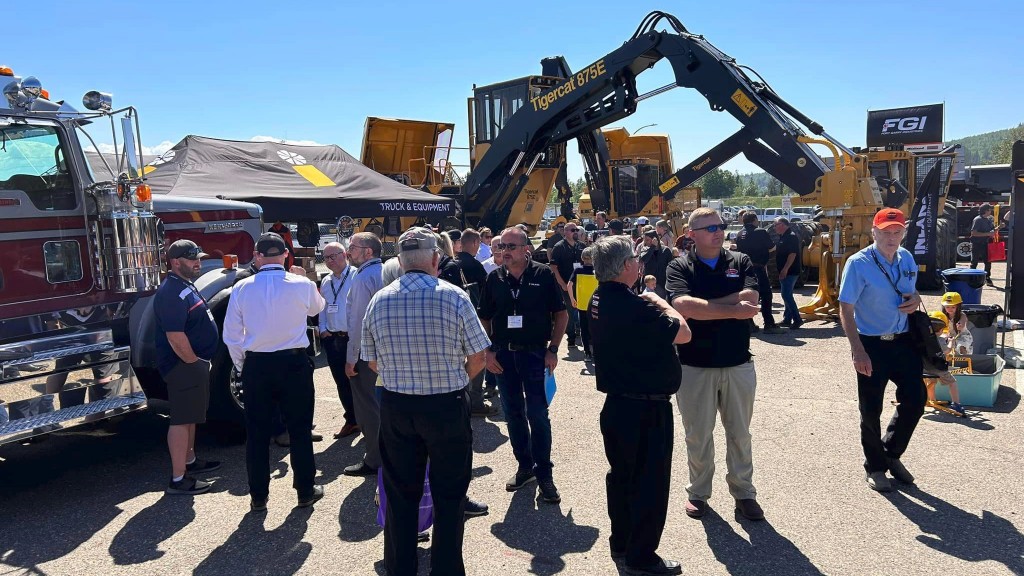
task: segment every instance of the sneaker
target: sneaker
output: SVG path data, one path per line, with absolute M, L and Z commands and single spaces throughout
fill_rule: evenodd
M 871 489 L 880 492 L 889 492 L 893 489 L 890 481 L 886 476 L 884 472 L 880 471 L 867 474 L 865 480 Z
M 511 478 L 506 483 L 506 491 L 513 492 L 532 482 L 536 481 L 536 477 L 533 471 L 531 470 L 524 471 L 520 470 Z
M 948 408 L 958 413 L 962 417 L 966 416 L 966 411 L 962 404 L 954 402 L 950 404 Z
M 466 517 L 474 517 L 483 516 L 488 514 L 488 506 L 484 504 L 475 501 L 468 497 L 465 498 L 464 515 Z
M 538 482 L 540 494 L 540 499 L 545 502 L 555 504 L 561 501 L 559 493 L 552 479 L 548 478 L 549 479 L 538 479 Z
M 186 473 L 191 474 L 202 474 L 211 472 L 217 470 L 221 467 L 221 462 L 217 461 L 211 461 L 196 459 L 191 463 L 186 465 Z
M 251 497 L 250 505 L 251 511 L 256 512 L 262 512 L 267 510 L 268 498 L 264 498 L 260 499 L 255 497 Z
M 297 506 L 301 508 L 309 507 L 324 497 L 324 489 L 322 485 L 314 485 L 312 494 L 307 496 L 299 496 Z
M 783 334 L 787 331 L 785 329 L 779 326 L 770 326 L 764 328 L 763 331 L 764 334 Z
M 196 495 L 205 493 L 209 491 L 212 485 L 211 483 L 202 481 L 186 475 L 180 480 L 176 482 L 172 480 L 166 489 L 164 494 L 173 495 Z
M 914 484 L 915 482 L 914 476 L 909 472 L 899 459 L 893 458 L 889 458 L 888 461 L 889 470 L 893 478 L 905 484 Z
M 360 463 L 343 468 L 343 474 L 350 476 L 362 476 L 377 475 L 377 468 L 372 467 L 365 463 L 365 461 L 361 461 Z
M 417 537 L 417 543 L 423 543 L 430 541 L 430 535 L 429 531 L 421 531 L 423 532 L 418 532 Z

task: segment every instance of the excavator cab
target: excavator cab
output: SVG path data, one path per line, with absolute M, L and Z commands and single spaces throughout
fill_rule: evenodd
M 534 106 L 533 101 L 565 79 L 555 77 L 541 76 L 530 76 L 479 87 L 474 86 L 474 95 L 468 101 L 470 159 L 471 169 L 475 169 L 487 153 L 511 117 L 521 108 Z M 524 222 L 535 232 L 543 216 L 547 200 L 554 185 L 559 169 L 565 164 L 566 147 L 565 142 L 548 146 L 534 159 L 529 162 L 518 162 L 508 175 L 513 179 L 526 178 L 526 182 L 507 215 L 491 214 L 491 202 L 484 203 L 480 212 L 465 214 L 470 221 L 479 221 L 498 230 L 508 224 Z
M 617 127 L 600 130 L 608 149 L 609 156 L 608 165 L 610 189 L 611 211 L 615 217 L 634 216 L 657 216 L 664 213 L 659 186 L 674 170 L 669 136 L 653 134 L 632 135 L 625 128 Z

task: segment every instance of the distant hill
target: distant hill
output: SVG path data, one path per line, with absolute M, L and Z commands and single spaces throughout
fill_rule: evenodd
M 953 144 L 957 143 L 961 144 L 965 152 L 965 161 L 967 165 L 976 165 L 997 163 L 993 157 L 993 152 L 996 146 L 1006 139 L 1010 134 L 1012 128 L 970 136 L 958 139 L 951 140 L 948 144 Z

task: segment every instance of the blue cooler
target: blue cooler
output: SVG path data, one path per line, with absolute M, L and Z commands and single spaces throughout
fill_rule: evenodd
M 986 274 L 984 270 L 973 269 L 969 268 L 952 268 L 942 271 L 942 275 L 945 291 L 959 292 L 964 304 L 980 304 L 982 292 L 986 279 Z

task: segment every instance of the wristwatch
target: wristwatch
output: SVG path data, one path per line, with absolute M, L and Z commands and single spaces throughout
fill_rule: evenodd
M 547 347 L 547 351 L 553 354 L 557 354 L 558 352 L 558 347 L 554 345 L 551 345 Z

